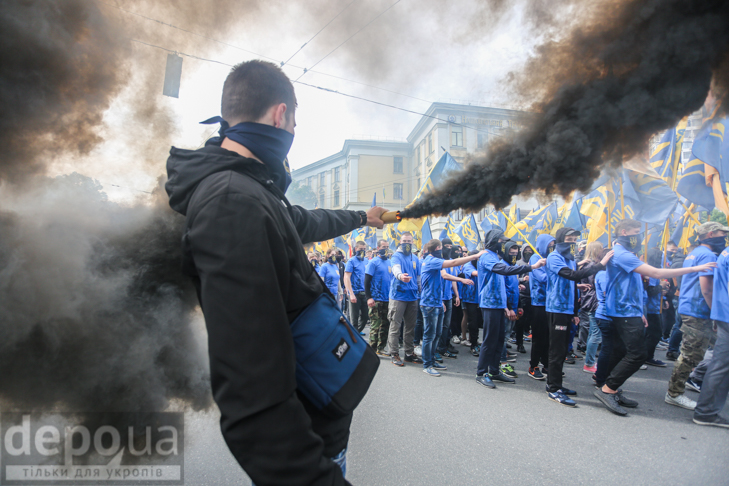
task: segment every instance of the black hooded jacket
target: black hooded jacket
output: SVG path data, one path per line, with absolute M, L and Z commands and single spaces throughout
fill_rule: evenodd
M 505 249 L 506 245 L 506 241 L 504 244 L 504 249 L 500 249 L 499 239 L 506 239 L 503 233 L 500 229 L 492 229 L 485 234 L 484 243 L 484 247 L 489 250 L 496 252 L 503 258 L 506 253 Z M 494 265 L 491 270 L 494 273 L 505 276 L 516 275 L 523 275 L 532 271 L 531 265 L 520 265 L 512 266 L 502 261 Z
M 171 208 L 186 216 L 186 228 L 182 239 L 184 272 L 192 277 L 206 321 L 212 389 L 215 400 L 221 412 L 221 429 L 229 449 L 253 481 L 258 484 L 301 485 L 345 485 L 340 468 L 329 459 L 346 447 L 352 415 L 335 420 L 323 416 L 296 391 L 294 347 L 289 323 L 325 290 L 303 251 L 303 243 L 330 239 L 360 227 L 360 215 L 352 211 L 307 210 L 290 204 L 272 182 L 267 168 L 259 162 L 213 145 L 194 151 L 172 148 L 167 164 L 169 179 L 166 186 Z
M 558 275 L 563 278 L 573 281 L 578 282 L 587 277 L 594 275 L 605 268 L 601 263 L 598 262 L 592 265 L 587 265 L 575 270 L 573 270 L 567 267 L 563 267 L 559 270 Z M 576 232 L 573 228 L 560 228 L 555 235 L 555 244 L 564 243 L 565 237 L 571 233 Z

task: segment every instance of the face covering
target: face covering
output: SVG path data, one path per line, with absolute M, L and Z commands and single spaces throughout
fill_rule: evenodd
M 524 261 L 528 263 L 528 262 L 533 254 L 535 253 L 533 253 L 530 248 L 529 250 L 524 250 L 523 253 L 523 257 Z
M 314 268 L 315 266 L 316 268 L 317 262 L 316 260 L 311 260 L 310 262 Z
M 641 234 L 626 236 L 617 236 L 617 242 L 626 249 L 634 253 L 638 253 L 642 246 L 642 242 L 643 240 Z
M 363 259 L 365 254 L 365 250 L 360 250 L 356 252 L 356 254 L 357 258 L 361 260 Z
M 439 250 L 434 250 L 431 254 L 433 257 L 441 259 L 443 258 L 443 250 L 441 249 L 437 249 Z
M 336 261 L 338 262 L 342 262 L 343 258 L 342 256 L 336 256 Z
M 329 258 L 328 261 L 333 264 L 336 262 L 336 257 L 333 256 Z
M 404 243 L 400 245 L 400 248 L 405 256 L 410 256 L 411 254 L 412 248 L 412 244 Z
M 454 251 L 453 256 L 456 259 L 462 257 L 462 253 L 459 251 Z
M 387 249 L 382 249 L 378 250 L 378 254 L 382 259 L 386 259 Z
M 287 156 L 295 136 L 285 130 L 268 125 L 251 122 L 240 123 L 232 127 L 221 117 L 214 117 L 200 123 L 207 124 L 220 123 L 219 137 L 214 137 L 207 141 L 206 145 L 215 145 L 219 146 L 226 137 L 246 147 L 266 166 L 276 187 L 285 193 L 292 180 L 288 163 Z
M 451 248 L 443 247 L 442 250 L 442 258 L 446 259 L 450 259 L 452 250 Z
M 674 251 L 667 251 L 666 254 L 666 259 L 670 262 L 672 262 L 673 258 L 674 257 L 676 252 Z
M 570 243 L 564 242 L 566 243 L 556 243 L 555 248 L 566 260 L 574 260 L 575 258 L 577 245 L 574 242 Z
M 701 244 L 705 244 L 710 246 L 712 250 L 716 255 L 722 252 L 726 246 L 726 239 L 722 236 L 717 237 L 707 238 L 699 241 Z
M 510 264 L 511 265 L 515 265 L 518 259 L 518 255 L 509 255 L 507 260 Z
M 555 245 L 549 245 L 547 249 L 547 253 L 548 255 L 554 251 L 555 247 Z

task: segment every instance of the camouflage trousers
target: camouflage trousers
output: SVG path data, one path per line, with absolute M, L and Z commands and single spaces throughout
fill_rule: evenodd
M 668 390 L 669 395 L 675 398 L 685 392 L 685 384 L 691 372 L 702 360 L 709 345 L 716 342 L 717 335 L 713 328 L 713 322 L 709 319 L 703 319 L 692 316 L 681 315 L 683 322 L 682 328 L 683 336 L 679 357 L 676 361 L 669 383 Z
M 387 343 L 390 324 L 388 318 L 388 306 L 389 302 L 383 302 L 375 301 L 375 306 L 370 308 L 369 307 L 370 329 L 369 336 L 371 348 L 383 352 Z

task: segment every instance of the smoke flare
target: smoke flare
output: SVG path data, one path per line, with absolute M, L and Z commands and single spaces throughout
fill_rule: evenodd
M 540 190 L 546 194 L 567 196 L 574 190 L 586 191 L 606 164 L 614 166 L 646 149 L 649 137 L 701 107 L 711 86 L 712 74 L 716 72 L 714 92 L 726 96 L 725 73 L 729 48 L 729 2 L 717 0 L 631 0 L 620 4 L 606 3 L 593 14 L 591 24 L 581 25 L 566 40 L 544 44 L 528 65 L 523 77 L 513 79 L 520 94 L 536 94 L 546 101 L 535 106 L 537 113 L 529 126 L 510 140 L 494 144 L 486 155 L 470 159 L 465 168 L 402 213 L 402 217 L 418 217 L 431 214 L 444 215 L 458 208 L 476 212 L 489 203 L 499 208 L 507 207 L 513 195 Z

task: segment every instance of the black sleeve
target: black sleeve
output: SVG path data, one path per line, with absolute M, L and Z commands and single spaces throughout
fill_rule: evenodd
M 579 282 L 584 278 L 597 273 L 605 268 L 602 264 L 598 263 L 591 266 L 576 270 L 573 270 L 567 267 L 562 267 L 557 274 L 561 277 L 572 281 Z
M 323 209 L 307 210 L 298 206 L 291 206 L 290 213 L 293 221 L 302 242 L 303 243 L 308 243 L 328 240 L 347 233 L 361 226 L 361 219 L 359 214 L 354 211 L 342 210 L 329 210 Z
M 185 241 L 199 276 L 200 298 L 207 329 L 212 393 L 221 413 L 220 423 L 223 436 L 232 454 L 255 484 L 307 485 L 346 485 L 339 467 L 324 455 L 324 441 L 312 429 L 311 420 L 296 393 L 295 352 L 286 309 L 285 293 L 291 283 L 290 260 L 274 256 L 286 254 L 286 241 L 271 213 L 256 199 L 240 194 L 227 194 L 207 201 L 190 216 Z M 335 226 L 328 220 L 325 225 Z
M 498 263 L 494 264 L 491 271 L 497 274 L 506 276 L 515 275 L 520 275 L 528 273 L 532 271 L 531 265 L 525 265 L 511 266 L 501 262 Z
M 651 286 L 646 285 L 645 288 L 648 295 L 649 296 L 654 296 L 658 295 L 662 292 L 662 288 L 661 285 Z
M 365 273 L 365 278 L 364 283 L 365 293 L 367 300 L 371 299 L 372 298 L 371 293 L 371 287 L 372 275 L 366 274 Z

